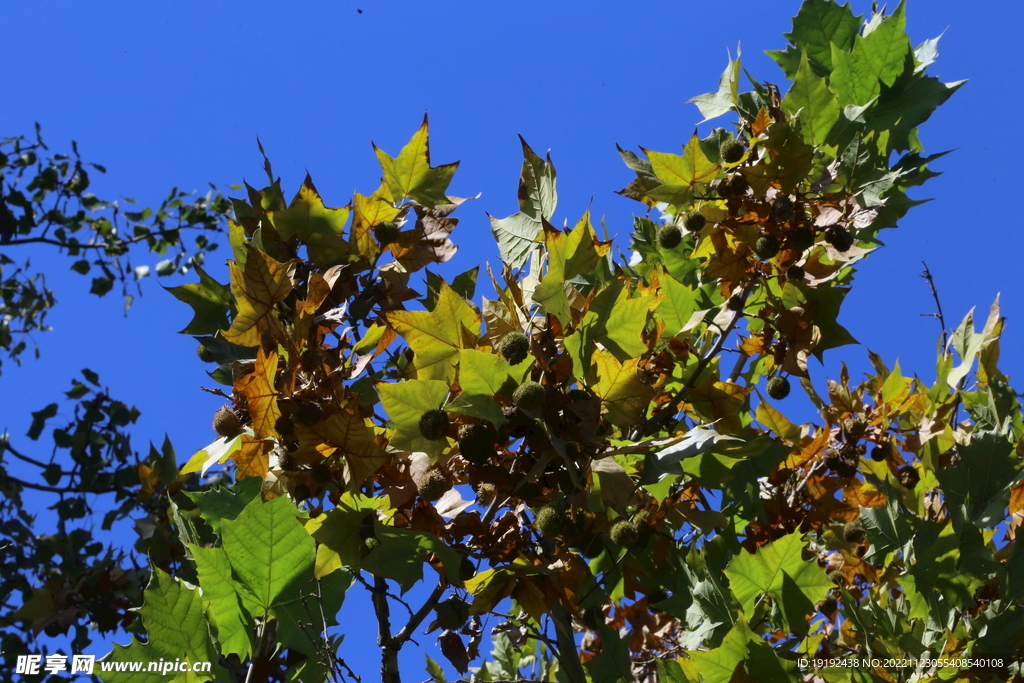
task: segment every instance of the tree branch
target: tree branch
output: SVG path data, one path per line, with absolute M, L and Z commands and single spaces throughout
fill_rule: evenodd
M 925 261 L 921 261 L 925 271 L 919 276 L 926 279 L 937 307 L 937 314 L 920 314 L 924 316 L 935 317 L 939 320 L 942 329 L 943 349 L 945 349 L 948 343 L 947 327 L 945 321 L 939 296 L 932 276 Z

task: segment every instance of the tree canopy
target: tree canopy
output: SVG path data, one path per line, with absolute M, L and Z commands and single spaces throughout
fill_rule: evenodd
M 193 270 L 199 280 L 168 290 L 191 310 L 182 334 L 194 336 L 224 405 L 212 419 L 217 438 L 181 464 L 169 442 L 128 469 L 133 454 L 122 435 L 133 413 L 101 392 L 88 374 L 68 395 L 83 402 L 78 424 L 52 433 L 77 465 L 73 473 L 40 464 L 52 493 L 65 475 L 80 492 L 113 492 L 120 505 L 104 523 L 139 510 L 149 567 L 124 568 L 125 557 L 67 529 L 14 551 L 20 574 L 4 584 L 6 602 L 20 588 L 26 599 L 8 613 L 4 646 L 27 650 L 16 629 L 88 638 L 83 622 L 132 631 L 104 662 L 212 662 L 209 672 L 97 672 L 103 680 L 360 680 L 345 658 L 345 591 L 370 591 L 384 683 L 400 683 L 399 651 L 424 629 L 437 636 L 440 654 L 425 661 L 430 680 L 447 683 L 447 670 L 483 681 L 844 681 L 1007 680 L 1021 671 L 1010 658 L 1024 647 L 1024 564 L 1014 536 L 1024 514 L 1024 431 L 1019 398 L 998 366 L 1002 319 L 997 298 L 979 330 L 971 312 L 940 341 L 932 385 L 868 350 L 873 373 L 855 384 L 845 368 L 820 396 L 809 379 L 814 359 L 857 342 L 839 317 L 859 263 L 919 200 L 907 194 L 935 175 L 917 129 L 960 86 L 929 75 L 938 39 L 911 46 L 903 4 L 862 17 L 830 0 L 805 0 L 776 59 L 789 84 L 759 82 L 731 58 L 715 91 L 691 99 L 708 121 L 730 115 L 732 123 L 683 141 L 682 153 L 618 150 L 632 176 L 619 193 L 640 203 L 624 252 L 587 213 L 561 228 L 552 224 L 558 200 L 555 165 L 524 141 L 517 213 L 489 219 L 501 264 L 473 265 L 449 281 L 430 269 L 456 258 L 455 231 L 467 200 L 447 194 L 458 163 L 433 164 L 427 118 L 397 154 L 374 147 L 383 177 L 372 194 L 331 200 L 308 175 L 291 194 L 264 153 L 265 187 L 244 186 L 244 197 L 172 205 L 188 227 L 214 228 L 216 210 L 224 213 L 230 279 L 220 283 L 184 252 L 167 267 Z M 111 287 L 125 253 L 120 234 L 88 215 L 77 162 L 57 158 L 57 197 L 82 198 L 83 212 L 50 219 L 87 228 L 101 238 L 100 280 Z M 70 233 L 38 228 L 41 210 L 13 189 L 6 201 L 23 212 L 12 235 L 55 235 L 71 251 Z M 30 520 L 15 510 L 23 482 L 5 483 L 5 535 L 31 538 Z M 159 222 L 135 234 L 153 250 L 178 246 L 181 234 Z M 785 400 L 794 392 L 805 393 L 817 411 L 814 421 L 799 425 L 786 416 Z M 84 495 L 67 496 L 61 522 L 85 517 Z M 34 412 L 33 441 L 57 411 Z

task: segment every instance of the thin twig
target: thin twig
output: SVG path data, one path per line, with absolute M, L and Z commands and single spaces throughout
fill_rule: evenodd
M 436 604 L 438 600 L 448 586 L 447 582 L 442 578 L 424 603 L 411 617 L 409 621 L 392 639 L 392 645 L 397 651 L 405 642 L 409 640 L 414 632 L 424 620 Z
M 936 317 L 939 321 L 942 328 L 943 350 L 947 347 L 948 341 L 947 328 L 944 317 L 938 292 L 932 275 L 926 263 L 927 262 L 921 261 L 925 271 L 919 276 L 927 280 L 930 289 L 937 308 L 937 314 L 921 314 L 925 316 Z

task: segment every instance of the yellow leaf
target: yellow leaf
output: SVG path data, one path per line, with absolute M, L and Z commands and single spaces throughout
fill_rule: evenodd
M 445 193 L 459 162 L 431 167 L 428 134 L 428 121 L 426 115 L 420 128 L 395 159 L 374 145 L 392 200 L 396 202 L 403 198 L 408 198 L 425 206 L 431 207 L 450 202 Z
M 353 199 L 354 211 L 350 240 L 357 253 L 369 259 L 373 258 L 380 250 L 372 234 L 371 230 L 374 225 L 387 221 L 394 221 L 402 211 L 393 206 L 393 200 L 387 189 L 386 183 L 382 182 L 381 186 L 369 198 L 356 192 Z
M 334 208 L 326 207 L 312 182 L 308 173 L 303 184 L 287 209 L 276 211 L 268 211 L 267 216 L 283 241 L 287 241 L 294 237 L 307 247 L 310 259 L 321 267 L 326 267 L 342 260 L 348 255 L 349 246 L 343 235 L 350 211 L 350 207 Z
M 251 245 L 245 245 L 249 253 L 243 270 L 233 262 L 229 262 L 232 292 L 237 302 L 238 310 L 231 328 L 222 335 L 227 341 L 244 346 L 258 346 L 262 332 L 277 329 L 280 324 L 273 315 L 273 304 L 286 298 L 293 288 L 292 274 L 295 268 L 296 262 L 280 263 Z
M 603 407 L 608 410 L 608 418 L 614 425 L 625 426 L 635 424 L 643 418 L 649 404 L 655 393 L 655 389 L 641 381 L 637 373 L 638 359 L 629 359 L 621 364 L 608 350 L 600 350 L 593 358 L 598 380 L 594 387 L 594 392 L 601 398 Z
M 387 313 L 387 319 L 395 330 L 404 337 L 414 354 L 413 365 L 417 379 L 436 379 L 450 381 L 454 379 L 460 350 L 464 348 L 475 348 L 480 334 L 480 314 L 471 309 L 465 299 L 451 288 L 446 282 L 442 281 L 437 303 L 433 311 L 394 311 Z
M 248 411 L 252 419 L 252 426 L 255 436 L 260 439 L 278 436 L 274 425 L 281 415 L 277 402 L 277 392 L 275 388 L 275 378 L 278 366 L 278 355 L 276 351 L 266 354 L 261 346 L 257 353 L 254 372 L 247 374 L 240 381 L 247 383 L 243 386 L 235 388 L 247 399 Z

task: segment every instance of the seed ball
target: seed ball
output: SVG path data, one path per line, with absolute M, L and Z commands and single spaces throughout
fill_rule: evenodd
M 838 607 L 838 602 L 834 597 L 828 596 L 819 603 L 819 612 L 826 616 L 830 616 L 835 613 Z
M 215 362 L 214 354 L 209 348 L 202 344 L 197 345 L 197 354 L 201 361 L 205 363 L 210 363 Z
M 788 280 L 797 281 L 803 280 L 805 277 L 805 270 L 799 265 L 793 264 L 786 270 L 786 276 Z
M 516 438 L 520 438 L 525 437 L 535 423 L 535 421 L 527 415 L 519 407 L 513 406 L 504 406 L 502 412 L 507 421 L 502 426 L 502 434 L 506 434 Z
M 425 477 L 418 487 L 418 492 L 419 496 L 429 501 L 434 502 L 440 499 L 452 486 L 445 475 L 437 469 L 433 469 L 428 471 Z
M 846 541 L 852 543 L 858 543 L 864 538 L 865 534 L 861 524 L 860 520 L 854 520 L 845 524 L 843 530 L 843 536 Z
M 682 233 L 679 227 L 674 224 L 667 224 L 659 227 L 656 238 L 659 247 L 663 249 L 673 249 L 681 244 L 682 238 Z
M 871 449 L 870 455 L 873 461 L 880 462 L 886 460 L 890 451 L 890 445 L 887 441 L 883 443 L 876 445 Z
M 735 163 L 741 160 L 745 152 L 745 146 L 741 140 L 734 138 L 727 138 L 721 142 L 719 150 L 723 161 L 730 164 Z
M 444 410 L 438 409 L 434 409 L 424 412 L 419 421 L 419 430 L 422 436 L 429 440 L 440 440 L 446 437 L 448 431 L 450 422 L 447 414 Z
M 730 297 L 727 303 L 727 308 L 732 311 L 739 312 L 743 310 L 744 306 L 744 301 L 742 297 L 738 295 Z
M 795 213 L 794 208 L 794 204 L 791 198 L 785 195 L 781 195 L 776 198 L 772 205 L 772 215 L 776 223 L 787 223 L 793 218 Z
M 364 538 L 364 545 L 367 552 L 371 552 L 376 549 L 381 545 L 380 541 L 375 537 L 370 537 Z
M 453 597 L 439 603 L 435 607 L 435 611 L 437 624 L 443 629 L 448 630 L 456 630 L 462 627 L 465 623 L 469 615 L 469 605 L 463 600 L 457 597 Z
M 538 512 L 533 526 L 545 537 L 552 538 L 561 534 L 565 529 L 568 517 L 564 510 L 554 505 L 546 505 Z
M 772 399 L 779 400 L 785 399 L 790 393 L 791 389 L 789 380 L 784 377 L 772 377 L 767 384 L 767 393 Z
M 505 335 L 498 345 L 499 352 L 510 365 L 517 365 L 524 361 L 528 356 L 530 343 L 528 338 L 522 331 L 514 331 Z
M 621 547 L 629 548 L 637 544 L 639 540 L 639 533 L 635 527 L 627 520 L 620 520 L 612 526 L 610 533 L 611 540 Z
M 754 246 L 754 252 L 761 260 L 767 260 L 772 258 L 777 255 L 780 249 L 780 244 L 778 239 L 771 235 L 762 235 L 756 242 Z
M 684 215 L 683 224 L 686 230 L 690 232 L 698 232 L 706 226 L 706 217 L 699 211 L 695 210 L 691 210 Z
M 589 400 L 591 397 L 589 393 L 586 390 L 578 388 L 574 388 L 569 390 L 567 394 L 568 398 L 572 401 L 577 402 Z
M 857 472 L 859 463 L 859 457 L 855 459 L 841 458 L 839 463 L 835 470 L 837 475 L 844 478 L 855 476 Z
M 914 489 L 920 480 L 920 476 L 914 467 L 910 465 L 908 465 L 901 468 L 898 472 L 898 479 L 901 485 L 908 489 Z
M 825 231 L 825 241 L 834 247 L 838 252 L 846 252 L 853 246 L 854 238 L 844 226 L 836 224 L 828 227 Z
M 747 181 L 743 175 L 737 173 L 720 180 L 716 182 L 715 188 L 721 197 L 727 199 L 731 199 L 740 198 L 746 195 L 749 185 Z
M 535 410 L 539 408 L 543 405 L 545 390 L 539 383 L 531 381 L 526 381 L 517 387 L 513 394 L 513 402 L 520 408 L 524 410 Z
M 868 548 L 866 545 L 858 545 L 854 551 L 855 556 L 859 558 L 863 558 L 867 554 Z
M 312 426 L 320 421 L 323 412 L 322 408 L 318 403 L 311 401 L 300 401 L 293 406 L 292 413 L 292 417 L 295 422 L 303 426 Z
M 796 251 L 801 252 L 813 246 L 815 239 L 813 231 L 809 228 L 805 227 L 801 227 L 792 231 L 789 235 L 788 239 L 790 248 Z
M 855 442 L 862 438 L 867 429 L 868 425 L 867 420 L 862 416 L 857 416 L 847 420 L 844 424 L 844 430 L 850 441 Z
M 834 571 L 827 572 L 826 577 L 834 583 L 841 585 L 846 585 L 846 576 L 842 571 L 836 570 Z
M 460 429 L 459 440 L 460 452 L 464 458 L 478 467 L 487 464 L 496 454 L 495 444 L 499 441 L 497 432 L 490 422 L 483 422 L 464 426 Z
M 383 221 L 373 226 L 372 231 L 375 239 L 380 246 L 385 246 L 394 242 L 398 237 L 400 233 L 400 228 L 394 221 Z
M 233 411 L 229 406 L 223 405 L 217 411 L 213 419 L 213 427 L 215 432 L 222 437 L 228 438 L 236 436 L 241 430 L 241 423 L 238 414 Z
M 483 482 L 478 485 L 476 489 L 476 497 L 477 503 L 484 505 L 488 505 L 494 498 L 496 494 L 496 487 L 492 484 L 488 482 Z
M 460 580 L 464 582 L 470 580 L 476 573 L 476 566 L 470 558 L 464 557 L 460 563 L 459 574 Z

